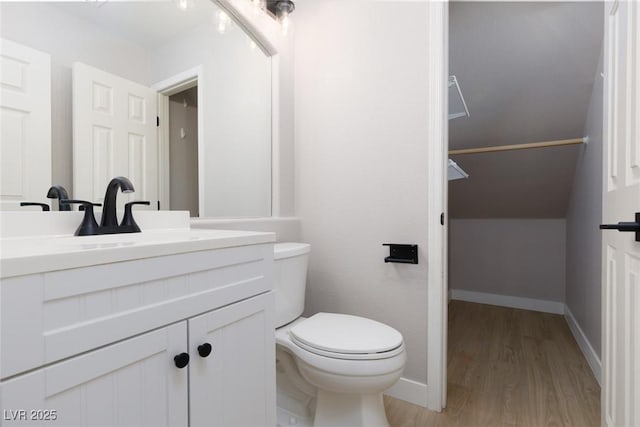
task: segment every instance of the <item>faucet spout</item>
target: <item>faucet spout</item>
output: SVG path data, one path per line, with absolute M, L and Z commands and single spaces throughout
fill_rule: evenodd
M 105 232 L 109 226 L 116 228 L 118 227 L 116 212 L 116 197 L 119 188 L 123 193 L 127 193 L 135 191 L 132 183 L 128 178 L 120 176 L 112 179 L 109 183 L 105 194 L 102 214 L 100 226 L 101 228 L 105 228 Z
M 58 211 L 70 211 L 72 207 L 68 204 L 62 203 L 59 202 L 69 199 L 67 191 L 63 186 L 59 185 L 54 185 L 49 188 L 47 195 L 47 198 L 54 199 L 58 199 Z

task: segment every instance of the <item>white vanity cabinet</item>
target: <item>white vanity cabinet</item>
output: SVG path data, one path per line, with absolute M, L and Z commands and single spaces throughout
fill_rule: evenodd
M 0 283 L 0 389 L 1 425 L 113 426 L 275 426 L 275 356 L 271 244 L 255 244 L 140 259 L 6 278 Z M 178 368 L 174 358 L 183 353 L 189 354 L 188 365 Z

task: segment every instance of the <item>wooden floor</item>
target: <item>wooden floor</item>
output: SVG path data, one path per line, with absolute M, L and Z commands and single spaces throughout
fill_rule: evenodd
M 392 427 L 433 426 L 520 426 L 524 427 L 561 426 L 587 427 L 600 425 L 600 389 L 562 316 L 451 300 L 449 307 L 448 384 L 448 407 L 440 414 L 396 399 L 385 397 L 387 416 Z

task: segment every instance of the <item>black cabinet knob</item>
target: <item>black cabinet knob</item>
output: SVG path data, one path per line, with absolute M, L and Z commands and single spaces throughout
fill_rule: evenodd
M 200 356 L 204 358 L 208 357 L 211 354 L 212 350 L 212 345 L 209 343 L 205 343 L 200 345 L 196 348 Z
M 174 363 L 176 367 L 181 369 L 187 366 L 189 362 L 190 356 L 189 358 L 189 354 L 183 352 L 178 355 L 177 354 L 174 358 Z

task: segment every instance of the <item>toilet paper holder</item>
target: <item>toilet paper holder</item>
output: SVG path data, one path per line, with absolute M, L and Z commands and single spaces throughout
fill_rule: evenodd
M 403 263 L 418 264 L 418 244 L 403 244 L 383 243 L 383 246 L 389 246 L 390 251 L 389 256 L 385 257 L 384 261 L 387 263 L 391 262 L 396 263 Z

